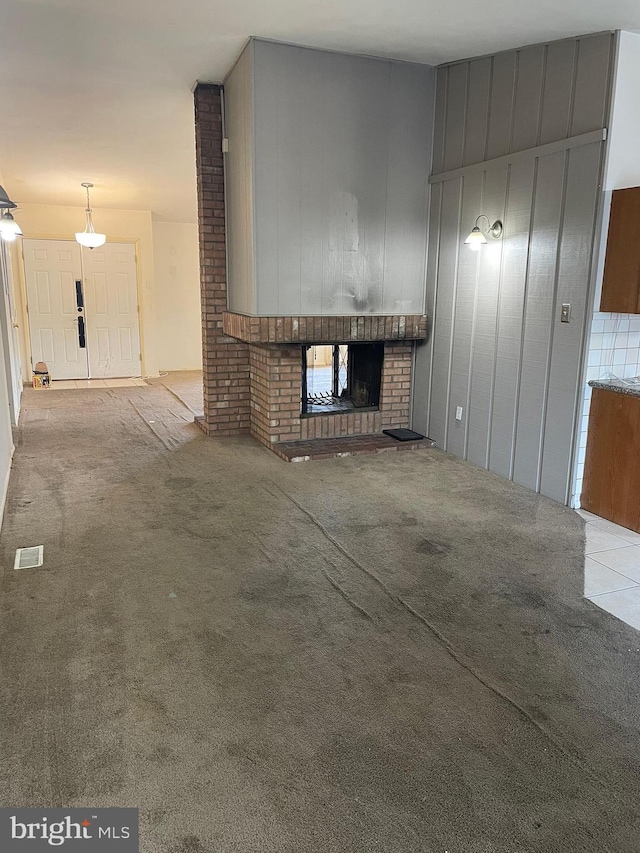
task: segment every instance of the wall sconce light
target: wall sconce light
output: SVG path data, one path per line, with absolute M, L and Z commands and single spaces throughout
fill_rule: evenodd
M 17 204 L 10 200 L 4 188 L 0 186 L 0 211 L 4 211 L 0 217 L 0 235 L 5 241 L 12 242 L 19 236 L 22 236 L 22 231 L 18 223 L 14 219 L 9 210 L 17 208 Z
M 89 189 L 93 187 L 93 184 L 89 182 L 84 182 L 80 185 L 86 189 L 87 199 L 87 206 L 85 212 L 86 221 L 84 232 L 76 232 L 75 237 L 77 242 L 83 246 L 91 249 L 102 246 L 106 241 L 106 235 L 95 232 L 94 226 L 92 220 L 92 211 L 90 207 L 89 193 Z
M 496 239 L 500 238 L 503 232 L 503 224 L 501 220 L 497 220 L 492 223 L 486 215 L 482 214 L 477 217 L 474 227 L 464 243 L 470 247 L 474 251 L 479 251 L 482 244 L 486 244 L 487 240 L 485 234 L 490 236 Z M 489 226 L 485 231 L 478 226 L 479 220 L 485 218 Z

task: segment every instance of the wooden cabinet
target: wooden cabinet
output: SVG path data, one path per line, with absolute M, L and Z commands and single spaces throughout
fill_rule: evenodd
M 640 313 L 640 186 L 634 188 L 615 190 L 612 195 L 612 200 L 607 242 L 600 311 L 605 312 L 632 313 Z
M 594 388 L 590 411 L 581 508 L 640 533 L 640 397 L 627 395 L 613 391 Z

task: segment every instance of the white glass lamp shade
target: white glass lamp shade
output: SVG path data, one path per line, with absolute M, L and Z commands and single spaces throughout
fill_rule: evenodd
M 81 245 L 87 248 L 93 249 L 102 246 L 106 241 L 106 235 L 104 234 L 95 232 L 92 220 L 92 212 L 90 208 L 85 211 L 86 221 L 85 230 L 82 232 L 76 232 L 75 237 L 76 241 Z
M 11 213 L 7 211 L 0 219 L 0 235 L 5 241 L 12 242 L 19 236 L 22 236 L 22 231 L 18 223 L 14 219 Z
M 87 248 L 93 249 L 102 246 L 106 241 L 106 235 L 92 231 L 85 231 L 83 232 L 76 232 L 75 237 L 76 241 L 81 245 Z
M 469 246 L 472 251 L 479 251 L 481 246 L 487 243 L 487 241 L 484 235 L 477 225 L 475 226 L 465 241 L 465 245 Z
M 102 246 L 106 241 L 106 235 L 95 231 L 92 219 L 92 211 L 90 206 L 89 189 L 93 187 L 93 184 L 89 182 L 83 182 L 82 185 L 86 190 L 87 200 L 87 206 L 85 210 L 85 228 L 83 232 L 76 232 L 75 237 L 77 242 L 81 245 L 87 248 L 92 249 Z

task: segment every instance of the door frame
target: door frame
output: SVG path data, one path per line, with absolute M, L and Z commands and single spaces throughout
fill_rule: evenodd
M 22 356 L 17 323 L 19 309 L 16 298 L 12 265 L 12 260 L 9 247 L 4 242 L 0 249 L 0 288 L 4 288 L 6 295 L 0 292 L 0 324 L 4 328 L 5 334 L 3 343 L 9 400 L 9 407 L 12 426 L 16 427 L 18 423 L 22 390 Z
M 49 240 L 72 242 L 78 242 L 66 235 L 58 236 L 51 234 L 41 234 L 25 233 L 21 239 L 18 250 L 20 263 L 16 265 L 18 269 L 19 288 L 21 300 L 21 313 L 24 335 L 24 344 L 26 363 L 27 382 L 31 383 L 33 375 L 33 368 L 31 342 L 28 311 L 25 262 L 22 239 Z M 138 238 L 112 237 L 107 242 L 112 243 L 125 243 L 134 245 L 136 280 L 137 306 L 137 317 L 141 355 L 141 372 L 143 376 L 147 375 L 143 314 L 143 295 L 140 262 L 140 242 Z M 84 269 L 83 271 L 83 286 L 84 284 Z

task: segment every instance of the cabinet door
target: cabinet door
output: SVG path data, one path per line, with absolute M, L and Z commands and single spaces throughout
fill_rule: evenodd
M 589 422 L 581 508 L 640 533 L 640 452 L 640 398 L 602 389 L 593 389 Z
M 600 310 L 604 312 L 640 313 L 640 187 L 613 191 L 612 198 Z

